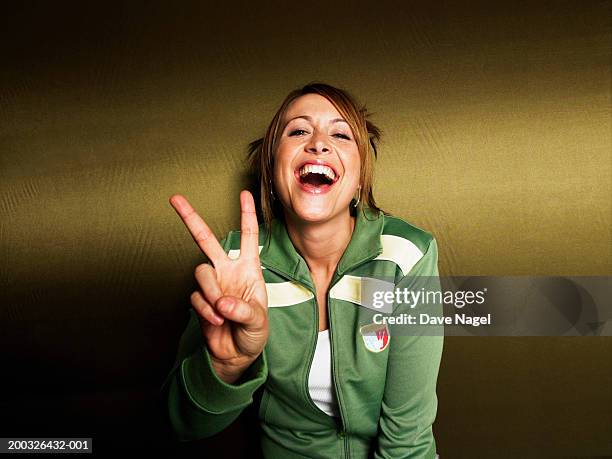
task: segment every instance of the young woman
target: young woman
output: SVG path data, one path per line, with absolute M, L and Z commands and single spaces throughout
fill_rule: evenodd
M 248 191 L 240 192 L 241 231 L 232 231 L 220 243 L 183 196 L 174 194 L 169 200 L 211 263 L 197 266 L 194 273 L 200 288 L 191 295 L 192 316 L 180 342 L 176 363 L 166 382 L 169 416 L 174 429 L 181 441 L 208 437 L 228 427 L 252 401 L 255 391 L 262 389 L 258 413 L 262 430 L 261 447 L 266 458 L 434 458 L 436 450 L 432 430 L 437 407 L 435 388 L 442 349 L 442 336 L 422 333 L 390 333 L 389 326 L 372 321 L 373 312 L 361 296 L 365 283 L 373 279 L 390 279 L 394 287 L 410 287 L 418 276 L 438 277 L 436 243 L 432 235 L 396 217 L 385 214 L 377 207 L 372 193 L 373 163 L 380 131 L 346 91 L 321 83 L 313 83 L 291 92 L 276 113 L 263 138 L 251 144 L 251 158 L 259 173 L 263 224 L 258 226 L 254 199 Z M 394 303 L 393 312 L 400 312 L 405 305 Z

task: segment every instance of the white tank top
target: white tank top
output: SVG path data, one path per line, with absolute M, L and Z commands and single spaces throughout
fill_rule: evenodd
M 332 380 L 331 356 L 329 336 L 329 329 L 319 332 L 315 352 L 310 370 L 308 384 L 310 396 L 315 404 L 319 408 L 330 416 L 339 417 L 338 407 Z

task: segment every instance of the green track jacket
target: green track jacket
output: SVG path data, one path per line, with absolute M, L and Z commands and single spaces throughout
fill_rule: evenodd
M 437 408 L 436 385 L 443 343 L 442 333 L 394 333 L 392 325 L 372 326 L 374 310 L 361 304 L 362 284 L 370 278 L 390 279 L 397 288 L 413 288 L 419 276 L 434 276 L 439 287 L 436 242 L 432 235 L 398 218 L 374 212 L 367 208 L 358 213 L 352 238 L 338 265 L 328 291 L 328 319 L 330 334 L 333 378 L 341 419 L 329 416 L 313 403 L 308 390 L 308 376 L 316 345 L 319 319 L 314 285 L 305 261 L 296 251 L 283 224 L 275 219 L 269 233 L 260 225 L 260 258 L 268 295 L 270 334 L 264 351 L 236 384 L 228 384 L 219 379 L 213 369 L 194 311 L 180 341 L 176 362 L 162 388 L 167 399 L 170 422 L 179 439 L 185 441 L 211 436 L 229 426 L 252 401 L 254 393 L 263 385 L 258 412 L 262 432 L 261 445 L 265 458 L 435 458 L 436 447 L 432 427 Z M 221 243 L 230 257 L 238 257 L 240 244 L 240 231 L 232 231 Z M 418 312 L 420 308 L 398 302 L 393 305 L 394 315 L 403 312 Z M 374 334 L 367 335 L 372 327 L 379 329 Z

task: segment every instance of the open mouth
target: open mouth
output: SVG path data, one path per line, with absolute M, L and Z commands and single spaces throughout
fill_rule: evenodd
M 302 165 L 295 170 L 296 177 L 302 189 L 312 193 L 321 193 L 329 190 L 329 188 L 335 184 L 339 177 L 333 168 L 327 165 L 307 162 Z

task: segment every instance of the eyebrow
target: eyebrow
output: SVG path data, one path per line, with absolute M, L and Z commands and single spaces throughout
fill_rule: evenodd
M 287 124 L 293 120 L 300 118 L 306 119 L 307 120 L 312 121 L 312 117 L 311 117 L 307 115 L 299 115 L 287 121 L 286 125 Z M 342 122 L 348 123 L 345 119 L 341 118 L 336 118 L 332 120 L 331 119 L 331 123 Z

